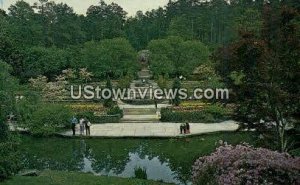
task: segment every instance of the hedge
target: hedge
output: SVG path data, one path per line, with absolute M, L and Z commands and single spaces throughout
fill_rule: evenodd
M 208 123 L 222 122 L 229 118 L 227 110 L 221 106 L 215 105 L 210 105 L 201 110 L 188 111 L 182 110 L 175 110 L 171 108 L 162 108 L 161 111 L 161 121 L 164 122 L 181 122 Z
M 82 112 L 78 114 L 77 113 L 77 117 L 78 119 L 82 118 L 86 118 L 93 124 L 110 123 L 116 123 L 120 122 L 120 120 L 122 117 L 123 116 L 119 114 L 111 115 L 94 115 L 94 113 L 92 112 Z

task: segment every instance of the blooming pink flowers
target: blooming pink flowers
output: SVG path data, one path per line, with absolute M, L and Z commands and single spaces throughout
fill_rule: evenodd
M 201 157 L 197 159 L 193 166 L 193 172 L 192 174 L 193 184 L 213 184 L 228 185 L 245 184 L 249 185 L 258 184 L 283 184 L 296 185 L 300 184 L 300 157 L 293 157 L 286 153 L 281 153 L 262 148 L 254 148 L 246 144 L 234 146 L 225 144 L 216 149 L 216 151 L 209 156 Z

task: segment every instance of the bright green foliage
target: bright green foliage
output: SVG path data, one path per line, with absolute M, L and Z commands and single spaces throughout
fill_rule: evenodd
M 51 135 L 56 133 L 61 129 L 69 126 L 70 124 L 70 120 L 72 115 L 71 110 L 66 107 L 61 105 L 49 104 L 41 104 L 37 110 L 33 112 L 30 123 L 28 125 L 28 129 L 29 127 L 31 133 L 35 135 L 39 135 L 46 136 Z
M 154 40 L 150 42 L 148 48 L 151 52 L 150 66 L 155 75 L 163 75 L 167 74 L 168 75 L 177 76 L 182 75 L 187 76 L 191 74 L 195 68 L 202 64 L 207 63 L 209 58 L 209 53 L 208 49 L 205 45 L 200 42 L 196 41 L 184 41 L 179 37 L 170 37 L 166 39 Z
M 116 38 L 109 40 L 104 40 L 100 42 L 89 42 L 85 44 L 81 52 L 82 56 L 81 67 L 85 67 L 95 75 L 95 77 L 105 79 L 108 74 L 113 78 L 120 77 L 129 73 L 137 71 L 138 64 L 136 60 L 137 54 L 130 44 L 126 39 L 122 38 Z
M 24 71 L 23 76 L 24 78 L 37 77 L 38 75 L 42 75 L 46 76 L 50 79 L 53 79 L 56 75 L 60 74 L 62 70 L 66 69 L 66 68 L 68 61 L 68 55 L 66 51 L 54 47 L 50 48 L 38 47 L 34 47 L 29 49 L 26 51 L 26 56 L 24 59 Z
M 173 63 L 173 61 L 167 56 L 170 55 L 170 54 L 171 48 L 169 44 L 164 40 L 156 40 L 150 42 L 148 48 L 152 53 L 150 57 L 150 65 L 151 69 L 155 76 L 160 75 L 168 74 L 172 74 L 175 70 Z

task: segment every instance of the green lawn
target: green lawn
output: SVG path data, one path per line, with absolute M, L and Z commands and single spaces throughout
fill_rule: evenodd
M 16 176 L 14 177 L 10 180 L 4 182 L 3 185 L 59 185 L 166 185 L 166 183 L 136 179 L 131 178 L 131 179 L 113 177 L 101 176 L 95 176 L 91 174 L 80 173 L 76 172 L 68 172 L 48 171 L 44 171 L 40 176 L 36 177 L 28 177 Z

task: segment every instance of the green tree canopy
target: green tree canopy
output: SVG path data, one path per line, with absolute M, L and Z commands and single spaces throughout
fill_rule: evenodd
M 192 73 L 194 69 L 202 64 L 209 62 L 209 51 L 207 47 L 202 43 L 198 41 L 184 41 L 179 37 L 169 37 L 165 39 L 154 40 L 150 42 L 148 48 L 151 52 L 150 66 L 152 70 L 156 76 L 160 75 L 164 75 L 166 74 L 174 76 L 179 76 L 181 75 L 188 76 Z
M 24 59 L 24 65 L 23 63 L 24 69 L 23 78 L 28 79 L 32 77 L 36 77 L 39 75 L 44 75 L 48 77 L 50 79 L 54 79 L 55 76 L 61 73 L 62 70 L 66 69 L 69 62 L 68 61 L 68 54 L 69 53 L 64 50 L 53 47 L 52 48 L 36 47 L 32 47 L 27 50 Z
M 86 14 L 87 14 L 86 18 L 84 22 L 85 28 L 87 34 L 88 40 L 93 40 L 98 41 L 104 39 L 112 39 L 112 38 L 124 36 L 123 26 L 125 22 L 126 14 L 127 14 L 123 9 L 123 8 L 116 4 L 115 3 L 107 4 L 102 0 L 101 0 L 98 6 L 90 6 L 88 9 Z
M 109 39 L 98 42 L 93 42 L 95 41 L 85 43 L 85 44 L 81 51 L 82 57 L 81 62 L 81 67 L 87 67 L 87 69 L 93 73 L 96 77 L 104 79 L 106 78 L 108 74 L 113 78 L 117 78 L 127 74 L 131 74 L 137 71 L 138 67 L 137 58 L 137 52 L 133 49 L 128 40 L 121 38 L 116 38 L 114 39 Z

